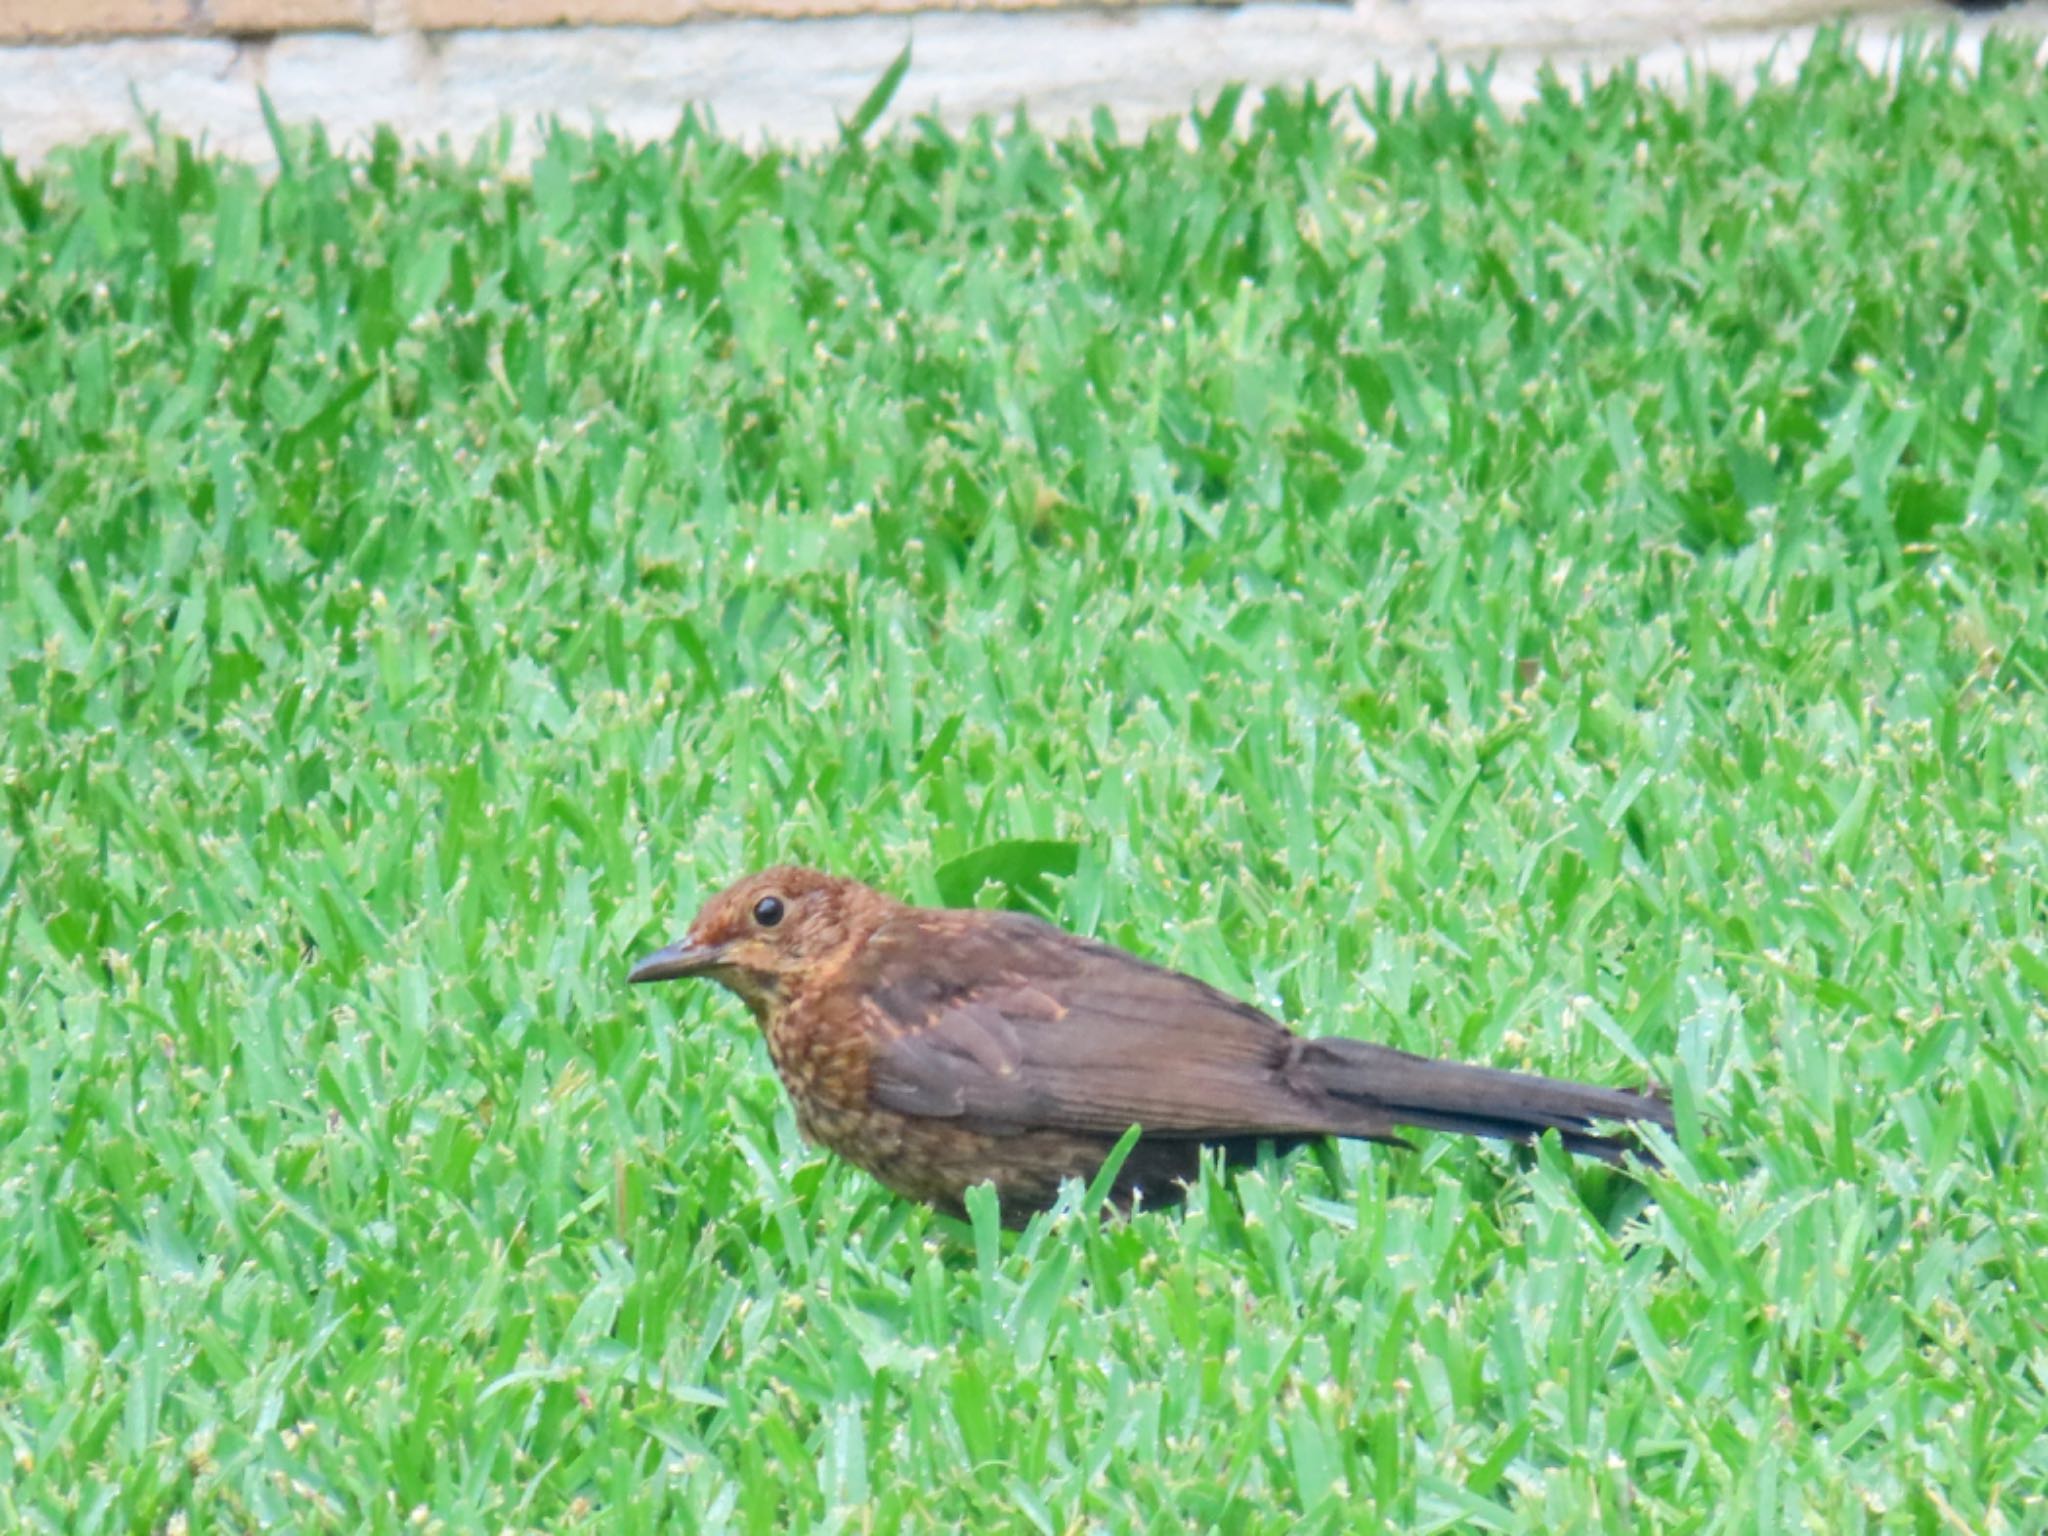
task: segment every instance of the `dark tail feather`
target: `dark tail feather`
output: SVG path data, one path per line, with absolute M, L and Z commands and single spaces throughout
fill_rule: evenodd
M 1616 1162 L 1630 1149 L 1649 1162 L 1655 1159 L 1631 1138 L 1597 1134 L 1592 1128 L 1598 1122 L 1645 1121 L 1673 1129 L 1671 1106 L 1662 1097 L 1438 1060 L 1359 1041 L 1329 1037 L 1304 1041 L 1295 1067 L 1307 1084 L 1361 1110 L 1367 1121 L 1517 1140 L 1529 1140 L 1547 1129 L 1556 1129 L 1568 1150 Z

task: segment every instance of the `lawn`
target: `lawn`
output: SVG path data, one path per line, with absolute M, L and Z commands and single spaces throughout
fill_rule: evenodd
M 35 1533 L 1082 1530 L 2044 1532 L 2048 1509 L 2048 77 L 2014 46 L 1968 76 L 1932 47 L 1879 77 L 1826 37 L 1792 84 L 1661 93 L 1624 76 L 1503 113 L 1481 89 L 1222 103 L 1144 136 L 918 124 L 812 156 L 744 149 L 693 118 L 658 145 L 556 132 L 536 165 L 281 131 L 274 180 L 175 139 L 85 145 L 0 187 L 0 1529 Z M 857 874 L 910 899 L 1025 903 L 1331 1032 L 1611 1084 L 1668 1084 L 1681 1129 L 1655 1177 L 1439 1135 L 1205 1176 L 1184 1211 L 1100 1224 L 1075 1202 L 1016 1237 L 935 1217 L 804 1146 L 745 1010 L 710 986 L 627 989 L 624 971 L 734 874 L 785 857 Z

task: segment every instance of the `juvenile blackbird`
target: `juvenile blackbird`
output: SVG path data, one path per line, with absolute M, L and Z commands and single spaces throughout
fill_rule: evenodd
M 1110 1192 L 1117 1203 L 1174 1204 L 1198 1172 L 1200 1147 L 1215 1146 L 1233 1163 L 1254 1157 L 1261 1141 L 1283 1150 L 1330 1135 L 1405 1145 L 1392 1129 L 1402 1125 L 1523 1140 L 1555 1128 L 1569 1149 L 1617 1161 L 1629 1142 L 1595 1132 L 1595 1122 L 1639 1120 L 1672 1127 L 1670 1106 L 1655 1096 L 1431 1059 L 1349 1038 L 1301 1038 L 1261 1011 L 1190 977 L 1015 911 L 913 909 L 857 882 L 798 867 L 776 867 L 742 879 L 708 901 L 683 939 L 640 962 L 629 975 L 637 983 L 705 975 L 737 994 L 756 1016 L 805 1136 L 859 1165 L 898 1193 L 961 1216 L 965 1189 L 990 1180 L 1012 1225 L 1052 1203 L 1064 1177 L 1089 1178 L 1132 1123 L 1143 1127 Z

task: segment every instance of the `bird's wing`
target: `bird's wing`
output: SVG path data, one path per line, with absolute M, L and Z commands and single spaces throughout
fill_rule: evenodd
M 915 1116 L 944 1118 L 993 1133 L 1045 1127 L 1116 1135 L 1135 1122 L 1152 1135 L 1202 1136 L 1356 1131 L 1355 1117 L 1289 1075 L 1303 1042 L 1267 1015 L 1202 983 L 1019 913 L 914 912 L 892 920 L 871 937 L 849 974 L 870 1011 L 874 1049 L 870 1059 L 869 1097 L 880 1107 Z

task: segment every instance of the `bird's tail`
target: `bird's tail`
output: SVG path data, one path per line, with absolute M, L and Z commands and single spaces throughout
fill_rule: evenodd
M 1327 1037 L 1305 1041 L 1294 1067 L 1313 1087 L 1362 1112 L 1360 1120 L 1524 1141 L 1555 1128 L 1568 1150 L 1616 1162 L 1628 1149 L 1654 1161 L 1633 1139 L 1596 1133 L 1596 1122 L 1643 1121 L 1673 1129 L 1672 1107 L 1664 1097 L 1428 1058 L 1392 1048 L 1348 1039 Z

